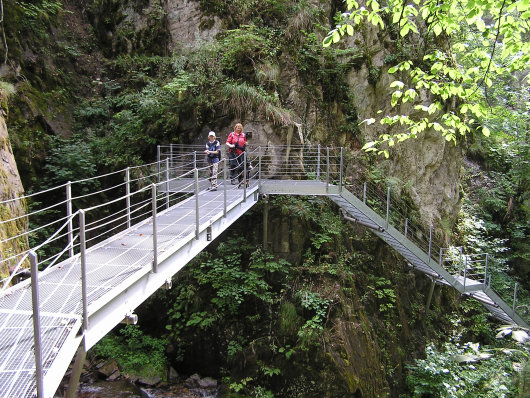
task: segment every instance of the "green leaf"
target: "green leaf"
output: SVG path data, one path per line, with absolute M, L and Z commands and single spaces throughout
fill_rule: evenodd
M 442 29 L 443 30 L 441 25 L 440 24 L 436 24 L 433 26 L 433 30 L 436 36 L 438 36 L 442 33 Z
M 374 141 L 373 141 L 366 143 L 362 148 L 362 150 L 365 150 L 372 147 L 376 144 Z
M 407 35 L 409 33 L 410 29 L 410 25 L 408 23 L 404 25 L 400 31 L 401 38 Z
M 487 137 L 491 136 L 490 135 L 490 131 L 487 127 L 483 127 L 482 130 L 483 135 Z

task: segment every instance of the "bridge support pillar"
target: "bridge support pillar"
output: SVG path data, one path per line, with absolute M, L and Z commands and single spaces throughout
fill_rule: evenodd
M 82 371 L 87 354 L 85 347 L 84 341 L 83 340 L 78 350 L 70 378 L 67 390 L 64 398 L 75 398 L 77 389 Z
M 263 222 L 263 250 L 266 251 L 268 250 L 268 219 L 269 205 L 268 196 L 265 196 L 263 200 L 264 200 Z
M 425 313 L 426 315 L 428 314 L 434 291 L 435 285 L 435 280 L 433 279 L 431 279 L 431 283 L 430 290 L 428 296 L 426 305 L 425 309 Z

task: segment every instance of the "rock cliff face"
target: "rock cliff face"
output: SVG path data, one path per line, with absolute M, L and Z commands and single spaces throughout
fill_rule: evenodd
M 15 217 L 24 215 L 26 212 L 26 207 L 25 202 L 8 200 L 22 196 L 24 192 L 9 140 L 8 132 L 4 118 L 0 116 L 0 220 L 4 221 Z M 0 243 L 0 277 L 4 277 L 8 275 L 9 267 L 16 265 L 16 259 L 10 260 L 8 259 L 27 247 L 27 242 L 21 238 L 4 243 Z M 17 235 L 27 229 L 26 220 L 23 218 L 18 221 L 0 224 L 0 240 Z
M 448 143 L 435 131 L 427 131 L 418 138 L 396 145 L 392 151 L 390 160 L 374 159 L 387 176 L 399 182 L 395 188 L 400 191 L 404 189 L 421 212 L 424 224 L 434 223 L 438 228 L 444 225 L 449 227 L 456 221 L 460 206 L 460 191 L 459 187 L 462 152 L 454 143 Z M 358 147 L 360 142 L 366 142 L 376 138 L 378 134 L 398 131 L 382 127 L 375 134 L 373 128 L 361 127 L 357 138 L 335 129 L 330 119 L 344 117 L 338 100 L 323 108 L 321 102 L 323 93 L 319 92 L 312 98 L 307 95 L 306 85 L 294 66 L 293 55 L 286 52 L 282 54 L 279 73 L 282 87 L 285 92 L 284 99 L 285 106 L 292 111 L 291 125 L 280 127 L 257 115 L 247 115 L 243 123 L 248 131 L 254 131 L 252 143 L 256 145 L 300 143 L 307 139 L 352 148 Z M 375 115 L 378 110 L 391 111 L 390 100 L 393 89 L 388 88 L 393 78 L 385 72 L 392 65 L 384 60 L 393 52 L 389 38 L 382 35 L 373 27 L 368 26 L 341 45 L 354 50 L 358 54 L 344 59 L 344 63 L 359 63 L 348 72 L 345 90 L 351 90 L 351 101 L 359 122 Z M 218 17 L 201 13 L 198 2 L 186 0 L 168 0 L 166 7 L 170 41 L 173 50 L 183 46 L 193 47 L 205 41 L 215 40 L 215 35 L 222 31 L 223 25 Z M 310 8 L 321 11 L 320 15 L 333 15 L 332 5 L 328 2 L 312 1 Z M 287 30 L 304 26 L 308 19 L 307 11 L 302 11 L 293 17 Z M 236 119 L 229 124 L 217 128 L 222 136 L 228 134 Z M 327 21 L 321 18 L 320 22 L 325 26 Z

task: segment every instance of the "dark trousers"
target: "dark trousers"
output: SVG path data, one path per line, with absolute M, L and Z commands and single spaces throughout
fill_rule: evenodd
M 229 152 L 230 177 L 231 180 L 239 179 L 240 181 L 243 177 L 244 167 L 244 154 L 238 155 L 240 156 L 237 155 L 233 152 Z

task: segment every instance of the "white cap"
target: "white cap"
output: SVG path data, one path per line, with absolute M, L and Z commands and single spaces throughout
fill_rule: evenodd
M 217 137 L 216 136 L 216 135 L 214 131 L 210 131 L 208 135 L 209 136 Z

